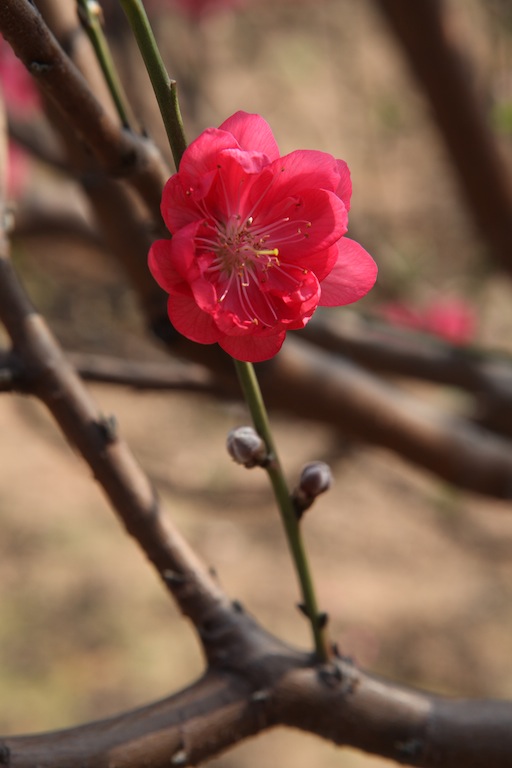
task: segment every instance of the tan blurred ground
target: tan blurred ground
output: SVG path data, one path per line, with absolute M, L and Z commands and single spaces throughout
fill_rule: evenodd
M 380 286 L 361 308 L 401 295 L 422 299 L 441 294 L 466 296 L 479 314 L 478 340 L 509 351 L 512 326 L 509 285 L 482 263 L 483 246 L 475 238 L 429 115 L 403 67 L 400 55 L 369 1 L 340 1 L 298 6 L 263 4 L 236 17 L 220 16 L 203 25 L 203 55 L 209 61 L 196 128 L 219 122 L 238 108 L 261 112 L 272 124 L 283 152 L 300 146 L 325 149 L 348 160 L 355 180 L 351 232 L 375 255 L 380 267 Z M 83 465 L 63 441 L 40 405 L 28 399 L 3 395 L 0 404 L 0 733 L 15 733 L 59 727 L 111 714 L 164 696 L 190 681 L 202 667 L 193 635 L 179 617 L 140 553 L 120 528 Z M 317 457 L 331 462 L 336 485 L 308 515 L 305 526 L 322 607 L 331 614 L 332 632 L 343 650 L 374 671 L 403 682 L 457 695 L 512 697 L 510 639 L 512 632 L 512 517 L 509 504 L 469 496 L 446 486 L 381 449 L 346 445 L 325 428 L 276 418 L 277 440 L 292 483 L 304 461 Z M 227 430 L 246 420 L 241 408 L 177 394 L 142 394 L 96 385 L 92 393 L 105 414 L 115 413 L 122 432 L 163 496 L 176 523 L 217 573 L 223 585 L 268 627 L 292 643 L 307 645 L 308 629 L 296 610 L 297 588 L 264 474 L 235 467 L 223 450 Z M 33 241 L 16 250 L 16 259 L 39 306 L 46 310 L 63 342 L 84 349 L 162 359 L 142 333 L 130 295 L 115 270 L 91 253 L 72 260 L 67 244 L 35 252 Z M 505 3 L 454 3 L 454 24 L 492 109 L 512 103 L 512 48 Z M 254 768 L 258 765 L 376 768 L 390 763 L 331 746 L 301 734 L 280 730 L 257 738 L 211 763 L 219 768 Z M 420 387 L 421 395 L 457 404 L 457 396 Z M 506 157 L 511 136 L 499 136 Z

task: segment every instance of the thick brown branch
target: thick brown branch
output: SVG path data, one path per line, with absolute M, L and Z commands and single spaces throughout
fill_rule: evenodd
M 177 600 L 183 612 L 197 624 L 204 622 L 208 614 L 219 608 L 227 608 L 229 603 L 208 572 L 164 514 L 156 493 L 118 433 L 114 420 L 103 415 L 92 401 L 82 383 L 67 361 L 43 320 L 34 310 L 19 283 L 5 251 L 0 256 L 0 316 L 11 338 L 14 350 L 24 368 L 25 388 L 43 401 L 55 418 L 67 438 L 83 456 L 129 533 L 134 536 Z
M 209 673 L 195 684 L 172 697 L 137 710 L 102 721 L 65 730 L 30 736 L 5 738 L 0 743 L 0 764 L 12 768 L 90 768 L 139 768 L 147 764 L 154 768 L 194 765 L 261 730 L 266 725 L 257 702 L 251 703 L 251 688 L 244 680 L 227 674 Z
M 405 688 L 367 674 L 341 659 L 327 667 L 314 669 L 309 666 L 307 657 L 277 643 L 249 620 L 241 622 L 240 632 L 232 638 L 220 636 L 218 646 L 224 653 L 222 668 L 213 669 L 195 684 L 165 700 L 104 721 L 46 734 L 5 738 L 0 744 L 1 763 L 12 768 L 106 768 L 114 764 L 119 768 L 129 768 L 196 765 L 248 737 L 276 725 L 285 725 L 315 734 L 338 745 L 349 746 L 386 757 L 401 764 L 431 768 L 508 768 L 512 761 L 512 702 L 485 700 L 453 700 Z
M 512 435 L 512 362 L 509 356 L 489 353 L 481 349 L 455 346 L 441 340 L 394 328 L 347 312 L 343 318 L 338 315 L 313 319 L 300 335 L 319 347 L 334 354 L 346 356 L 370 370 L 398 376 L 405 376 L 457 387 L 474 394 L 477 398 L 476 419 L 481 425 L 501 434 Z
M 42 120 L 35 121 L 22 120 L 9 115 L 8 124 L 9 134 L 11 138 L 35 158 L 60 172 L 68 174 L 69 170 L 65 165 L 61 150 L 57 143 L 55 135 L 52 133 L 49 124 Z
M 428 768 L 508 768 L 512 763 L 512 702 L 485 700 L 451 700 L 401 687 L 350 668 L 342 662 L 339 666 L 341 673 L 339 680 L 320 675 L 313 669 L 299 669 L 282 678 L 274 692 L 275 711 L 281 712 L 280 722 L 312 732 L 341 745 L 348 745 L 389 758 L 399 763 Z
M 267 383 L 264 377 L 262 384 L 270 402 L 277 406 L 286 405 L 287 409 L 299 412 L 304 403 L 309 403 L 305 416 L 319 419 L 371 442 L 388 447 L 460 487 L 498 497 L 509 498 L 512 494 L 512 450 L 509 442 L 459 418 L 443 412 L 384 382 L 345 359 L 332 359 L 323 352 L 308 348 L 307 344 L 294 339 L 277 359 Z
M 355 362 L 373 371 L 414 378 L 457 387 L 477 394 L 486 393 L 490 395 L 507 392 L 512 406 L 512 359 L 475 348 L 457 346 L 440 339 L 403 329 L 344 310 L 342 315 L 335 313 L 315 316 L 301 333 L 302 337 L 324 350 L 350 358 Z
M 403 48 L 410 65 L 429 101 L 442 136 L 452 159 L 463 193 L 470 208 L 473 220 L 490 246 L 492 254 L 508 272 L 512 272 L 512 187 L 494 140 L 472 88 L 467 65 L 453 44 L 441 0 L 423 0 L 417 4 L 405 0 L 376 0 Z
M 125 131 L 111 118 L 92 93 L 84 79 L 66 55 L 46 26 L 36 8 L 27 0 L 5 0 L 0 17 L 0 31 L 37 81 L 42 91 L 55 107 L 65 118 L 69 126 L 92 152 L 104 170 L 112 175 L 129 177 L 158 220 L 161 190 L 169 173 L 153 143 Z
M 22 369 L 18 359 L 14 356 L 12 352 L 4 350 L 0 350 L 0 392 L 11 392 L 17 388 L 21 383 L 22 377 Z

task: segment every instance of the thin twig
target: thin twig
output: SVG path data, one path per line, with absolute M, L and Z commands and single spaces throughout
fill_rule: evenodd
M 128 386 L 138 390 L 146 390 L 185 391 L 190 393 L 213 394 L 216 390 L 209 374 L 203 369 L 189 365 L 180 365 L 176 363 L 157 363 L 124 359 L 103 355 L 72 352 L 68 352 L 68 358 L 83 378 L 90 381 Z

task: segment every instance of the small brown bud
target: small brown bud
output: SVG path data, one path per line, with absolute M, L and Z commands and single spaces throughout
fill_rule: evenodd
M 255 429 L 249 426 L 244 426 L 233 429 L 229 433 L 227 439 L 227 449 L 234 461 L 248 468 L 256 466 L 263 466 L 267 463 L 268 455 L 267 450 L 264 442 Z
M 326 463 L 319 461 L 315 461 L 307 464 L 303 467 L 298 484 L 292 495 L 298 519 L 300 519 L 302 515 L 312 504 L 316 497 L 325 492 L 331 487 L 332 481 L 332 476 L 330 468 Z
M 332 476 L 330 468 L 326 463 L 319 461 L 307 463 L 303 468 L 300 477 L 299 486 L 301 491 L 310 497 L 315 498 L 322 493 L 326 492 L 331 487 L 332 481 Z

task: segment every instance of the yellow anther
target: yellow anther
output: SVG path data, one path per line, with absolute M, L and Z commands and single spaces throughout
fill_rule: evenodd
M 267 255 L 277 257 L 279 254 L 279 250 L 276 248 L 272 249 L 262 249 L 257 251 L 257 255 Z

